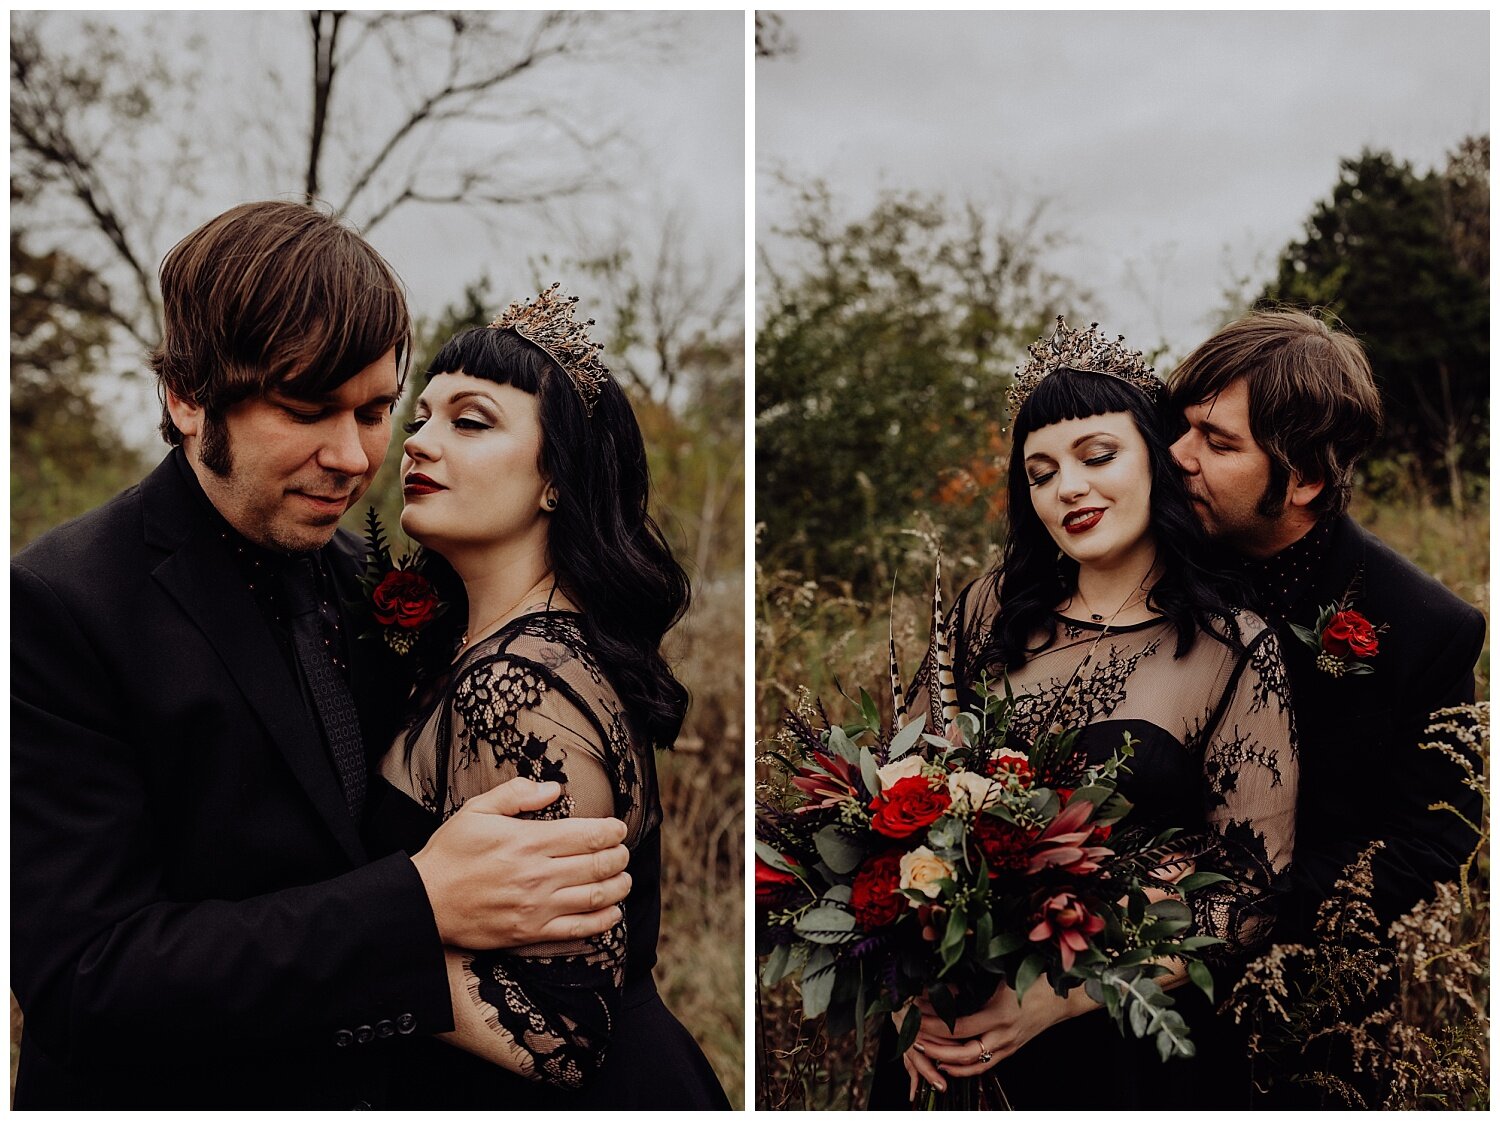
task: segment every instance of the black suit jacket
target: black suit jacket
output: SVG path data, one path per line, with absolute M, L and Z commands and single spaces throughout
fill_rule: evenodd
M 1432 711 L 1474 700 L 1473 670 L 1486 632 L 1482 615 L 1344 515 L 1333 525 L 1326 566 L 1309 581 L 1288 621 L 1312 628 L 1321 609 L 1353 590 L 1347 605 L 1386 630 L 1379 638 L 1379 653 L 1369 660 L 1373 674 L 1335 677 L 1315 667 L 1315 652 L 1296 637 L 1285 620 L 1278 627 L 1290 681 L 1300 748 L 1300 785 L 1294 895 L 1284 914 L 1278 940 L 1307 940 L 1318 908 L 1346 867 L 1371 840 L 1382 839 L 1386 846 L 1375 862 L 1375 909 L 1383 926 L 1432 894 L 1435 882 L 1455 879 L 1460 866 L 1478 837 L 1449 813 L 1427 809 L 1433 803 L 1450 802 L 1478 821 L 1478 796 L 1462 787 L 1460 769 L 1437 752 L 1420 750 Z
M 288 663 L 193 484 L 183 476 L 176 452 L 135 488 L 27 547 L 12 563 L 12 981 L 25 1018 L 16 1107 L 351 1107 L 380 1104 L 385 1069 L 405 1035 L 446 1030 L 453 1026 L 442 949 L 424 887 L 407 855 L 370 861 L 344 803 L 336 774 Z M 400 694 L 374 666 L 354 661 L 356 697 L 371 753 L 379 752 Z M 325 551 L 325 561 L 347 590 L 355 577 L 357 547 L 341 537 Z M 369 643 L 355 643 L 352 657 L 367 660 Z

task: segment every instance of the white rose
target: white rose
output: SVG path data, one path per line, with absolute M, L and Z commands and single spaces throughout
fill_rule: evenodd
M 953 878 L 953 869 L 925 845 L 903 855 L 899 863 L 901 889 L 917 889 L 930 899 L 936 898 L 940 895 L 939 881 Z
M 1001 795 L 1000 787 L 990 778 L 970 772 L 963 771 L 953 773 L 948 776 L 949 793 L 955 807 L 967 809 L 977 812 L 998 801 Z
M 889 763 L 876 770 L 883 790 L 887 790 L 899 780 L 920 775 L 924 764 L 922 757 L 917 754 L 910 754 L 893 763 Z

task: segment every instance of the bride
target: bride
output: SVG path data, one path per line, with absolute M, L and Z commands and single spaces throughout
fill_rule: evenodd
M 1217 935 L 1219 996 L 1235 965 L 1269 937 L 1277 890 L 1291 860 L 1298 772 L 1285 676 L 1275 633 L 1258 617 L 1232 606 L 1234 593 L 1202 565 L 1206 542 L 1170 453 L 1160 384 L 1138 353 L 1091 331 L 1073 331 L 1060 321 L 1055 335 L 1034 345 L 1012 391 L 1014 426 L 1009 475 L 1010 528 L 999 568 L 963 590 L 950 620 L 953 661 L 962 701 L 971 706 L 980 678 L 1008 679 L 1018 698 L 1013 727 L 1029 740 L 1054 722 L 1083 730 L 1076 744 L 1096 762 L 1108 757 L 1128 731 L 1138 742 L 1120 790 L 1135 804 L 1127 823 L 1198 832 L 1195 866 L 1229 878 L 1189 896 L 1196 934 Z M 1003 985 L 980 1011 L 949 1027 L 927 1009 L 914 1049 L 878 1066 L 872 1107 L 903 1105 L 921 1078 L 942 1088 L 949 1078 L 994 1073 L 1015 1108 L 1225 1107 L 1234 1081 L 1249 1077 L 1232 1066 L 1241 1055 L 1196 989 L 1178 989 L 1176 1001 L 1191 1025 L 1198 1057 L 1163 1065 L 1150 1042 L 1125 1038 L 1080 987 L 1062 999 L 1038 982 L 1018 1005 L 1013 989 Z M 1181 970 L 1162 980 L 1165 988 L 1182 984 Z
M 475 796 L 515 777 L 561 784 L 562 794 L 544 815 L 617 817 L 626 823 L 632 887 L 619 924 L 600 937 L 493 952 L 446 948 L 455 1030 L 439 1041 L 411 1040 L 415 1069 L 405 1069 L 393 1106 L 415 1108 L 728 1108 L 723 1091 L 694 1041 L 658 998 L 652 979 L 660 911 L 660 822 L 653 750 L 673 745 L 688 699 L 658 650 L 662 637 L 687 607 L 688 582 L 647 511 L 649 479 L 641 434 L 628 402 L 573 313 L 575 301 L 553 287 L 531 302 L 514 304 L 490 326 L 462 332 L 442 348 L 430 368 L 403 451 L 404 531 L 437 556 L 428 567 L 452 604 L 444 620 L 453 629 L 439 659 L 419 685 L 405 730 L 378 766 L 384 785 L 373 798 L 368 828 L 379 842 L 417 852 L 440 823 Z

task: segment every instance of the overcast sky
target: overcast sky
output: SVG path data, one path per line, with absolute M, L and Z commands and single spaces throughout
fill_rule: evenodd
M 1465 135 L 1488 132 L 1488 13 L 788 13 L 782 18 L 795 47 L 790 56 L 756 62 L 757 239 L 785 217 L 785 199 L 770 184 L 771 172 L 826 179 L 850 218 L 867 212 L 882 188 L 940 191 L 1019 215 L 1035 200 L 1049 199 L 1048 220 L 1072 240 L 1050 263 L 1095 293 L 1095 306 L 1073 310 L 1146 349 L 1165 341 L 1177 358 L 1213 328 L 1225 285 L 1235 273 L 1270 280 L 1276 255 L 1335 184 L 1339 160 L 1368 147 L 1386 149 L 1420 169 L 1438 166 Z
M 404 205 L 368 235 L 407 283 L 414 313 L 432 317 L 460 299 L 465 286 L 487 273 L 499 304 L 534 293 L 533 280 L 559 279 L 586 300 L 594 293 L 587 277 L 539 262 L 603 253 L 622 241 L 640 262 L 653 260 L 666 214 L 676 213 L 691 266 L 712 261 L 714 288 L 729 288 L 742 276 L 745 238 L 745 16 L 738 12 L 614 13 L 586 16 L 594 46 L 525 72 L 485 107 L 497 118 L 542 108 L 582 135 L 617 135 L 592 168 L 613 180 L 612 189 L 553 202 L 546 210 L 518 207 L 483 215 L 451 207 Z M 44 20 L 45 41 L 78 55 L 85 21 L 105 21 L 123 33 L 125 65 L 139 67 L 154 49 L 164 52 L 167 79 L 151 84 L 163 125 L 141 142 L 146 151 L 115 153 L 147 167 L 110 183 L 115 193 L 163 211 L 162 229 L 140 252 L 152 271 L 170 246 L 200 223 L 237 203 L 265 197 L 298 198 L 309 118 L 311 54 L 306 12 L 52 12 Z M 393 38 L 404 64 L 394 66 L 376 43 L 366 43 L 336 82 L 325 183 L 331 203 L 351 180 L 337 173 L 338 161 L 367 160 L 411 105 L 441 77 L 442 51 L 422 51 L 420 34 L 442 41 L 430 28 L 400 29 Z M 483 155 L 488 145 L 505 152 L 501 166 L 524 180 L 559 164 L 558 136 L 524 117 L 520 123 L 453 125 L 443 142 Z M 154 389 L 147 378 L 99 386 L 101 398 L 117 397 L 116 413 L 138 443 L 153 444 Z M 189 190 L 151 169 L 183 134 L 192 136 L 201 156 Z M 402 157 L 427 160 L 429 190 L 453 189 L 441 172 L 453 164 L 452 148 L 402 149 Z M 200 90 L 188 100 L 178 95 L 179 74 L 196 69 L 205 76 Z M 142 368 L 135 347 L 115 356 L 120 368 Z M 534 15 L 500 15 L 524 34 Z M 502 143 L 519 132 L 539 139 L 516 148 Z M 341 33 L 344 48 L 356 32 L 351 21 Z

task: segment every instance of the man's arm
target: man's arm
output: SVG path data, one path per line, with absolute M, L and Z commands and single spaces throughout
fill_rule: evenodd
M 1427 732 L 1434 711 L 1474 702 L 1473 668 L 1483 645 L 1485 625 L 1481 614 L 1466 607 L 1456 617 L 1433 630 L 1441 638 L 1427 657 L 1412 660 L 1418 668 L 1405 689 L 1388 741 L 1391 746 L 1385 758 L 1368 763 L 1380 769 L 1365 786 L 1375 789 L 1360 812 L 1367 826 L 1314 851 L 1298 852 L 1298 877 L 1312 901 L 1324 899 L 1370 840 L 1381 839 L 1384 847 L 1374 860 L 1374 906 L 1382 925 L 1409 911 L 1417 902 L 1430 896 L 1436 883 L 1456 879 L 1461 865 L 1478 842 L 1478 836 L 1451 813 L 1429 809 L 1437 803 L 1450 803 L 1472 821 L 1478 821 L 1479 796 L 1462 785 L 1463 772 L 1438 752 L 1420 749 L 1418 745 L 1432 738 Z M 1361 766 L 1358 744 L 1351 744 L 1345 754 L 1353 766 Z
M 28 1036 L 54 1058 L 154 1050 L 167 1041 L 180 1050 L 219 1049 L 249 1038 L 294 1047 L 347 1046 L 360 1027 L 389 1020 L 401 1033 L 446 1031 L 453 1027 L 441 936 L 455 923 L 472 946 L 540 940 L 581 875 L 609 870 L 610 857 L 586 853 L 580 863 L 559 859 L 528 884 L 534 902 L 520 918 L 505 905 L 516 889 L 505 879 L 535 864 L 540 827 L 579 823 L 515 822 L 480 807 L 443 826 L 417 864 L 402 853 L 322 882 L 240 900 L 201 899 L 170 881 L 160 821 L 152 821 L 147 794 L 151 760 L 128 728 L 129 699 L 116 695 L 120 677 L 98 656 L 67 609 L 35 572 L 12 565 L 12 983 L 26 1016 Z M 600 895 L 584 888 L 602 929 L 617 916 L 611 904 L 625 892 L 613 883 Z

